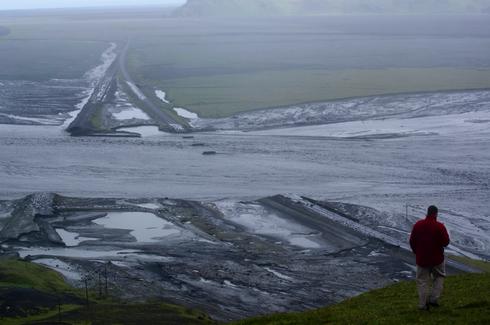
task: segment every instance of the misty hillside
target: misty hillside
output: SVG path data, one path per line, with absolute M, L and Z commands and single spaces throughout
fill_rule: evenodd
M 490 13 L 490 0 L 189 0 L 186 4 L 176 11 L 176 15 L 181 16 L 245 16 L 268 15 L 311 15 L 334 14 L 361 13 L 401 13 Z

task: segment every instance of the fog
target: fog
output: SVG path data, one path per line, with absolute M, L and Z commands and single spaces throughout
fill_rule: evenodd
M 85 1 L 51 0 L 44 1 L 30 0 L 3 0 L 0 4 L 0 10 L 24 9 L 69 8 L 123 6 L 141 6 L 150 5 L 182 7 L 176 14 L 187 16 L 253 16 L 276 15 L 308 15 L 331 14 L 395 14 L 433 13 L 437 14 L 452 13 L 490 13 L 490 0 L 415 0 L 411 1 L 399 0 L 378 0 L 374 1 L 354 0 L 231 0 L 146 0 L 141 1 L 133 0 L 91 0 Z
M 185 16 L 252 16 L 275 15 L 310 15 L 333 14 L 411 14 L 432 13 L 436 14 L 447 13 L 490 13 L 490 1 L 486 0 L 414 0 L 410 1 L 402 0 L 377 0 L 373 1 L 357 0 L 247 0 L 237 0 L 233 1 L 223 0 L 189 0 L 186 6 L 178 13 Z
M 37 0 L 2 0 L 0 3 L 0 10 L 34 9 L 61 8 L 97 7 L 116 6 L 154 5 L 167 6 L 178 6 L 184 4 L 186 0 L 140 0 L 142 1 L 134 0 L 75 0 L 77 1 L 69 0 L 45 0 L 41 1 Z
M 490 150 L 490 0 L 243 0 L 114 0 L 110 1 L 0 0 L 0 255 L 25 258 L 58 271 L 75 286 L 93 286 L 79 281 L 94 276 L 102 267 L 108 270 L 111 301 L 171 301 L 202 310 L 217 320 L 227 321 L 277 312 L 299 311 L 328 305 L 392 283 L 415 278 L 415 259 L 406 241 L 414 223 L 425 215 L 428 206 L 436 204 L 452 239 L 447 255 L 486 260 L 490 258 Z M 477 271 L 478 265 L 448 257 L 448 274 Z M 401 315 L 415 312 L 414 303 L 398 303 Z M 0 297 L 14 307 L 16 296 L 6 299 L 2 288 Z M 17 313 L 16 323 L 25 315 L 17 307 L 8 312 Z M 10 317 L 0 305 L 0 320 Z M 160 323 L 149 318 L 136 323 Z

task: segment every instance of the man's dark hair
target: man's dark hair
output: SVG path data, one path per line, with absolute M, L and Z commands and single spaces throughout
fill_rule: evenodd
M 429 206 L 427 214 L 428 215 L 430 216 L 437 215 L 438 211 L 438 208 L 436 206 L 432 205 L 430 206 Z

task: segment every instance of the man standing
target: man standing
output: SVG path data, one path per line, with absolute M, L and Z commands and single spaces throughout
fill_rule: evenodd
M 410 238 L 410 245 L 412 250 L 416 256 L 417 271 L 416 278 L 417 287 L 419 298 L 419 309 L 424 310 L 428 310 L 430 306 L 439 307 L 439 299 L 442 293 L 445 274 L 444 251 L 444 247 L 449 246 L 449 236 L 444 225 L 437 221 L 438 208 L 435 206 L 429 206 L 426 218 L 417 222 L 414 226 Z M 432 283 L 432 291 L 431 288 L 431 281 Z

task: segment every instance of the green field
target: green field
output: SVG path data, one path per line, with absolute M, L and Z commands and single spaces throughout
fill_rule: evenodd
M 313 71 L 299 70 L 246 73 L 235 75 L 224 75 L 204 77 L 193 77 L 161 81 L 153 81 L 153 87 L 167 90 L 170 99 L 179 107 L 185 107 L 197 113 L 202 117 L 224 117 L 239 112 L 261 108 L 268 108 L 308 102 L 316 102 L 344 98 L 412 92 L 485 88 L 490 86 L 490 71 L 483 71 L 463 69 L 440 68 L 428 69 L 408 69 L 366 70 L 345 70 L 339 71 L 319 70 Z
M 351 20 L 330 22 L 331 17 L 309 19 L 289 18 L 237 20 L 167 20 L 155 25 L 155 30 L 150 34 L 134 39 L 130 53 L 130 68 L 139 83 L 150 88 L 165 90 L 175 106 L 189 109 L 204 117 L 222 117 L 244 111 L 302 103 L 372 95 L 471 89 L 490 89 L 490 76 L 489 59 L 482 54 L 490 52 L 490 38 L 454 37 L 421 34 L 398 38 L 391 35 L 371 34 L 362 30 L 370 21 L 365 21 L 361 24 Z M 408 19 L 402 29 L 404 33 L 409 33 L 411 23 Z M 430 29 L 428 21 L 424 21 L 425 28 Z M 387 22 L 386 28 L 393 27 Z

